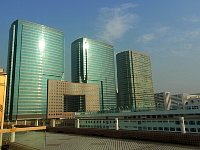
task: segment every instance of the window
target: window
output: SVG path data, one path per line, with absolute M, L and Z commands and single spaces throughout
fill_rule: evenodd
M 196 128 L 190 128 L 190 132 L 196 132 Z
M 200 125 L 200 121 L 197 121 L 196 124 L 199 125 Z
M 195 125 L 195 121 L 189 121 L 190 126 L 191 125 Z
M 157 130 L 157 127 L 153 127 L 153 130 Z
M 162 131 L 163 131 L 163 127 L 159 127 L 159 130 Z
M 147 127 L 143 127 L 143 130 L 147 130 Z
M 175 128 L 171 127 L 170 130 L 171 131 L 175 131 Z
M 168 127 L 164 127 L 164 131 L 169 131 L 169 128 Z

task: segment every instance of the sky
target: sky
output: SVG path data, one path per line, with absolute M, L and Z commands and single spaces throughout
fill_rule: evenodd
M 70 81 L 70 69 L 71 57 L 70 46 L 73 41 L 80 37 L 87 37 L 108 43 L 114 45 L 115 54 L 122 51 L 131 50 L 141 51 L 148 54 L 151 58 L 152 75 L 153 79 L 154 92 L 159 92 L 168 91 L 174 93 L 200 93 L 200 34 L 200 13 L 199 9 L 200 5 L 200 0 L 13 0 L 0 0 L 0 66 L 6 69 L 7 63 L 8 39 L 9 28 L 12 22 L 17 19 L 21 19 L 34 22 L 58 29 L 63 31 L 65 35 L 65 79 Z

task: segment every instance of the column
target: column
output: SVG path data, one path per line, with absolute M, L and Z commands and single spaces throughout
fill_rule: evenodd
M 186 133 L 185 128 L 184 117 L 179 117 L 180 124 L 181 128 L 181 132 L 184 133 Z
M 26 120 L 24 120 L 24 124 L 26 127 Z
M 15 142 L 15 130 L 14 132 L 12 131 L 11 133 L 10 142 Z M 13 130 L 15 128 L 13 124 L 12 127 Z
M 80 128 L 80 123 L 78 118 L 77 121 L 77 128 Z
M 38 118 L 37 120 L 36 118 L 35 125 L 36 126 L 40 125 L 39 124 Z
M 55 127 L 56 121 L 55 119 L 52 119 L 52 127 Z
M 116 128 L 114 129 L 119 130 L 119 123 L 118 118 L 115 118 L 115 124 Z

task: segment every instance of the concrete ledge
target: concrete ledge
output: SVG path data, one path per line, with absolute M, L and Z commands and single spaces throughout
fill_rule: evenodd
M 169 132 L 164 132 L 144 131 L 139 131 L 121 130 L 117 130 L 119 131 L 108 129 L 96 129 L 82 128 L 76 129 L 78 128 L 54 127 L 47 127 L 47 132 L 53 132 L 71 134 L 86 135 L 93 136 L 97 136 L 114 138 L 129 139 L 138 140 L 142 140 L 158 142 L 169 143 L 180 144 L 185 145 L 200 146 L 200 135 L 198 134 L 190 134 L 186 133 L 186 134 L 181 133 Z

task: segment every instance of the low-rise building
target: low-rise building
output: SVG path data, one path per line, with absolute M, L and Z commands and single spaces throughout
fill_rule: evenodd
M 68 82 L 64 81 L 54 80 L 48 80 L 48 103 L 47 118 L 64 118 L 69 119 L 72 115 L 73 117 L 73 113 L 68 113 L 71 112 L 96 112 L 100 110 L 99 93 L 99 88 L 97 84 L 75 83 Z
M 184 109 L 185 107 L 185 103 L 188 102 L 189 99 L 193 98 L 198 95 L 193 95 L 185 93 L 177 94 L 173 94 L 173 95 L 169 92 L 162 92 L 160 93 L 155 93 L 154 96 L 155 101 L 157 110 L 171 110 Z
M 6 73 L 5 73 L 3 68 L 0 68 L 0 121 L 2 121 L 2 119 L 5 107 L 5 103 L 6 93 L 6 89 L 7 77 Z
M 157 110 L 170 110 L 171 103 L 170 92 L 163 92 L 159 93 L 155 93 L 154 96 L 155 101 Z

